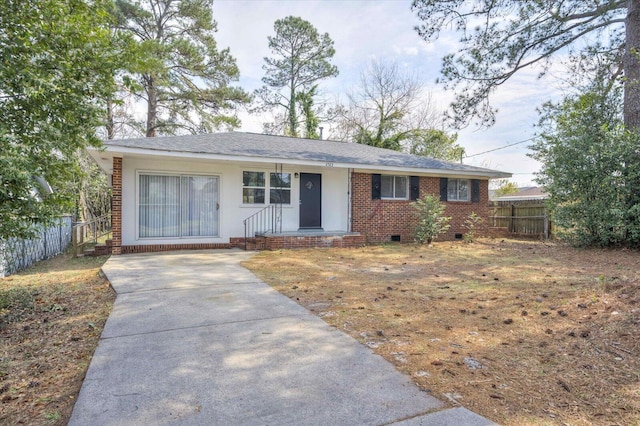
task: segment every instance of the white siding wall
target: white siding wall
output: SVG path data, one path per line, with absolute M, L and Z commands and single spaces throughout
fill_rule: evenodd
M 242 204 L 242 171 L 254 171 L 275 172 L 275 165 L 270 166 L 263 163 L 231 163 L 198 161 L 177 159 L 173 160 L 155 160 L 151 158 L 137 158 L 125 157 L 123 160 L 122 245 L 194 243 L 227 243 L 230 237 L 244 237 L 243 220 L 265 206 L 248 206 Z M 137 208 L 138 172 L 145 172 L 175 174 L 197 174 L 220 176 L 220 231 L 218 238 L 170 238 L 158 239 L 138 238 L 138 213 Z M 299 226 L 299 187 L 300 179 L 294 177 L 295 172 L 318 173 L 322 175 L 322 227 L 328 231 L 348 231 L 348 169 L 321 167 L 298 167 L 284 165 L 283 172 L 292 173 L 291 206 L 283 206 L 283 231 L 297 231 Z

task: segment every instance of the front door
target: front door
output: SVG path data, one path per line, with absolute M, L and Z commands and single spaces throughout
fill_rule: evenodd
M 321 228 L 322 224 L 321 219 L 321 174 L 304 173 L 300 173 L 300 228 Z

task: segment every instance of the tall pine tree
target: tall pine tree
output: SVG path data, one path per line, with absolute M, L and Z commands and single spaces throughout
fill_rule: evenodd
M 146 62 L 133 77 L 138 79 L 140 90 L 135 94 L 147 104 L 146 120 L 144 130 L 147 137 L 166 134 L 209 132 L 222 127 L 233 128 L 240 126 L 235 110 L 250 101 L 250 96 L 240 88 L 230 85 L 239 78 L 239 70 L 228 48 L 219 51 L 214 36 L 217 25 L 212 16 L 212 0 L 116 0 L 116 28 L 131 33 L 140 45 L 140 50 L 146 52 Z
M 316 112 L 312 110 L 314 96 L 316 95 L 317 83 L 321 80 L 339 75 L 337 67 L 330 62 L 335 53 L 332 41 L 328 33 L 321 35 L 311 23 L 298 17 L 290 16 L 276 21 L 274 25 L 275 36 L 268 36 L 269 47 L 274 56 L 265 58 L 265 76 L 262 80 L 266 85 L 256 92 L 265 109 L 284 109 L 284 134 L 296 137 L 300 135 L 300 123 L 305 122 L 305 135 L 315 135 L 317 130 L 309 127 L 317 126 Z M 302 112 L 305 117 L 301 119 L 298 104 L 302 105 Z

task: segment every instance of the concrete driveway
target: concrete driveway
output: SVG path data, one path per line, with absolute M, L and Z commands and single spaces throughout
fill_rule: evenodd
M 102 268 L 117 293 L 117 298 L 86 376 L 69 425 L 400 425 L 488 425 L 493 423 L 461 407 L 448 409 L 438 400 L 421 391 L 390 364 L 354 339 L 335 329 L 259 280 L 239 263 L 254 254 L 249 252 L 224 250 L 112 256 Z

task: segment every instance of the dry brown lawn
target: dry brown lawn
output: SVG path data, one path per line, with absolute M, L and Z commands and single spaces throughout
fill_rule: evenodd
M 0 278 L 0 425 L 26 424 L 31 425 L 63 425 L 67 423 L 87 369 L 115 296 L 107 281 L 99 276 L 99 269 L 107 257 L 72 259 L 68 253 L 47 261 L 41 262 L 26 271 L 4 278 Z
M 312 311 L 328 323 L 349 334 L 395 365 L 421 388 L 452 405 L 459 404 L 502 424 L 640 425 L 640 252 L 628 250 L 580 250 L 554 243 L 508 240 L 482 240 L 472 244 L 441 242 L 432 246 L 396 245 L 377 246 L 358 249 L 322 249 L 263 252 L 246 262 L 246 266 L 276 289 Z

